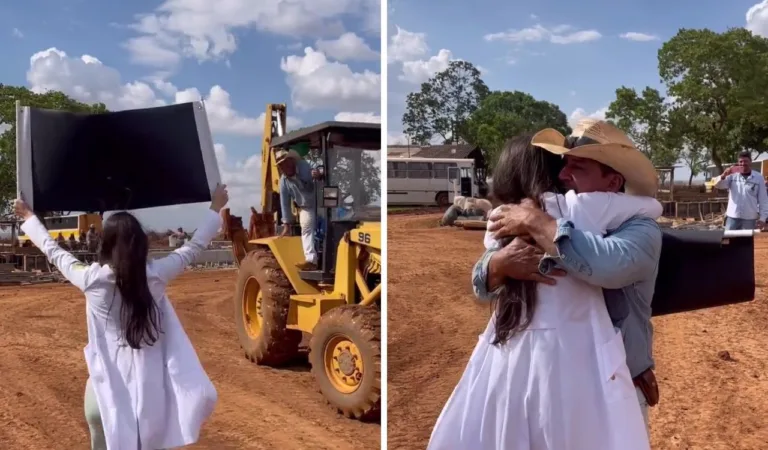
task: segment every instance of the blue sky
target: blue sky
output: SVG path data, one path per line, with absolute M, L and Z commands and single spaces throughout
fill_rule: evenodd
M 230 185 L 231 205 L 235 214 L 248 216 L 248 206 L 259 207 L 260 146 L 264 107 L 268 103 L 288 103 L 289 129 L 333 119 L 380 121 L 380 2 L 376 0 L 222 0 L 216 3 L 187 0 L 108 2 L 97 0 L 27 0 L 0 4 L 0 46 L 3 50 L 3 63 L 0 67 L 0 83 L 25 86 L 35 89 L 58 89 L 81 101 L 103 101 L 112 110 L 156 106 L 205 98 L 223 179 Z M 193 229 L 205 204 L 139 211 L 147 227 L 160 229 L 181 226 Z
M 657 71 L 657 52 L 663 42 L 676 34 L 679 28 L 708 28 L 721 32 L 730 27 L 748 26 L 754 32 L 768 36 L 768 1 L 744 0 L 646 0 L 642 1 L 614 0 L 540 0 L 536 2 L 515 2 L 500 0 L 437 0 L 421 1 L 393 0 L 388 3 L 388 131 L 390 144 L 403 141 L 401 121 L 406 93 L 418 90 L 419 83 L 444 68 L 451 59 L 467 60 L 480 67 L 485 81 L 491 90 L 520 90 L 556 104 L 573 120 L 588 116 L 603 116 L 607 107 L 615 97 L 615 89 L 623 85 L 641 90 L 647 85 L 663 90 Z M 689 171 L 683 170 L 675 177 L 688 179 Z M 746 13 L 754 6 L 748 21 Z

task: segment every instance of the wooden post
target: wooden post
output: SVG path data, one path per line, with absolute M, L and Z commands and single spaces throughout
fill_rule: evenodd
M 673 202 L 674 200 L 674 166 L 670 168 L 670 198 Z

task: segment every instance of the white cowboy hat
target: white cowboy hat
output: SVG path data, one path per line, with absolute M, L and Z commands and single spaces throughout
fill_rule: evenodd
M 641 152 L 635 146 L 625 133 L 609 122 L 593 119 L 583 119 L 575 126 L 572 134 L 567 138 L 556 130 L 550 128 L 540 131 L 534 135 L 531 142 L 533 146 L 540 147 L 552 153 L 560 155 L 567 155 L 595 160 L 611 168 L 621 174 L 625 180 L 625 190 L 627 194 L 654 197 L 658 190 L 659 180 L 657 171 L 651 161 Z
M 296 151 L 292 150 L 279 149 L 275 151 L 275 160 L 276 164 L 280 164 L 288 158 L 291 158 L 297 161 L 301 159 L 301 157 Z

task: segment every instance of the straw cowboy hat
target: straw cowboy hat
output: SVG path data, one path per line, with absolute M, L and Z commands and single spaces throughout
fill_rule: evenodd
M 297 161 L 301 159 L 300 155 L 296 151 L 292 150 L 279 149 L 275 151 L 275 161 L 278 165 L 285 161 L 286 159 L 291 158 Z
M 642 152 L 637 149 L 625 133 L 612 124 L 605 121 L 593 119 L 584 119 L 577 124 L 569 137 L 565 137 L 555 129 L 545 129 L 535 134 L 532 139 L 532 145 L 542 148 L 552 153 L 560 155 L 567 155 L 595 160 L 611 168 L 621 174 L 625 180 L 625 189 L 628 194 L 634 195 L 654 197 L 657 193 L 659 181 L 657 172 L 653 164 Z

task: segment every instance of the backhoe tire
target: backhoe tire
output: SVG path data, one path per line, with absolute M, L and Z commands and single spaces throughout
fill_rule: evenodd
M 312 372 L 319 386 L 321 392 L 332 407 L 345 416 L 363 421 L 376 421 L 380 416 L 381 400 L 381 349 L 380 312 L 375 306 L 344 305 L 332 309 L 323 315 L 314 328 L 310 342 L 310 351 L 309 360 L 312 366 Z M 341 349 L 341 353 L 335 350 Z
M 269 249 L 259 248 L 248 253 L 242 260 L 239 268 L 234 299 L 236 328 L 240 343 L 247 358 L 258 365 L 277 366 L 284 365 L 296 357 L 302 337 L 301 331 L 286 329 L 290 300 L 290 296 L 293 292 L 293 288 L 276 259 Z M 258 310 L 261 314 L 261 327 L 249 327 L 249 323 L 257 318 L 249 316 Z M 261 290 L 260 308 L 256 306 L 256 295 Z M 250 315 L 247 309 L 250 296 L 251 302 Z

